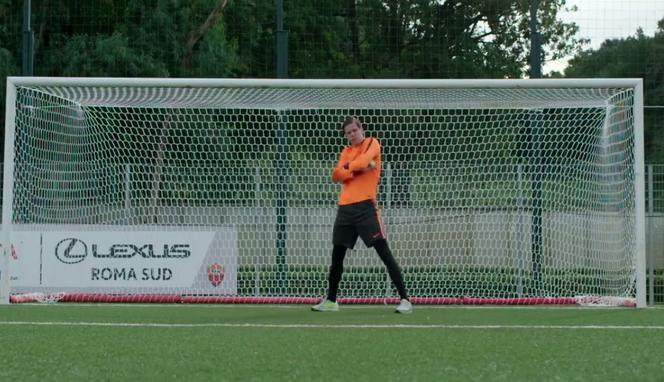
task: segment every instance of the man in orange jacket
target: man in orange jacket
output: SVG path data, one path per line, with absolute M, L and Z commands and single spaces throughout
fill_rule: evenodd
M 412 308 L 404 284 L 401 271 L 390 250 L 376 204 L 376 192 L 381 170 L 381 146 L 376 138 L 365 138 L 361 122 L 357 118 L 349 117 L 342 124 L 343 131 L 350 144 L 342 150 L 339 160 L 332 173 L 332 181 L 343 185 L 338 200 L 338 209 L 333 231 L 333 241 L 332 262 L 329 275 L 328 296 L 311 309 L 315 311 L 338 311 L 339 307 L 336 300 L 339 283 L 343 272 L 343 261 L 348 248 L 353 249 L 359 235 L 367 247 L 374 247 L 387 269 L 393 283 L 402 299 L 396 309 L 397 313 L 412 313 Z

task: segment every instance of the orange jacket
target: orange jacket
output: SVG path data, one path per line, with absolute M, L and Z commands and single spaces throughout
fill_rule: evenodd
M 339 195 L 338 204 L 343 205 L 351 204 L 367 200 L 372 200 L 375 206 L 376 202 L 376 192 L 381 170 L 381 151 L 378 139 L 367 137 L 358 146 L 346 146 L 342 151 L 338 161 L 332 172 L 332 181 L 343 185 Z M 372 160 L 375 162 L 375 167 L 369 171 L 364 171 Z

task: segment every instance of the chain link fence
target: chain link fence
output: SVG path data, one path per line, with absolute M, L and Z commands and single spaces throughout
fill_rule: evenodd
M 664 303 L 664 164 L 646 164 L 646 238 L 647 270 L 648 288 L 647 286 L 648 300 L 649 304 L 660 304 Z
M 646 164 L 646 218 L 645 227 L 646 231 L 647 277 L 647 300 L 649 305 L 658 304 L 664 304 L 664 164 Z

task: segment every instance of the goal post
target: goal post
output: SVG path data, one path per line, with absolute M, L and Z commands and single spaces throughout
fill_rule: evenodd
M 7 207 L 13 205 L 13 185 L 14 159 L 13 155 L 14 149 L 14 138 L 16 111 L 16 87 L 8 77 L 6 89 L 6 100 L 4 148 L 3 185 L 2 233 L 1 234 L 2 239 L 0 252 L 2 255 L 2 261 L 0 261 L 0 304 L 5 304 L 9 303 L 10 289 L 11 244 L 11 217 L 12 209 Z
M 593 304 L 645 306 L 645 224 L 642 79 L 450 80 L 333 80 L 8 77 L 3 184 L 1 302 L 54 301 L 312 303 L 324 294 L 331 249 L 331 234 L 338 188 L 328 177 L 344 141 L 339 125 L 347 115 L 357 116 L 383 147 L 383 171 L 377 195 L 389 240 L 415 304 Z M 384 303 L 398 298 L 377 255 L 360 243 L 347 256 L 339 297 L 344 303 Z

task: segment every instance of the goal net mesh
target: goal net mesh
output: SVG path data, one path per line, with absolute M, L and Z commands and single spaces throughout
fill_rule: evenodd
M 183 232 L 230 230 L 233 240 L 214 237 L 207 252 L 233 252 L 229 265 L 236 281 L 232 291 L 214 289 L 212 262 L 197 265 L 190 285 L 141 284 L 141 269 L 131 278 L 132 257 L 146 257 L 143 243 L 142 252 L 97 248 L 98 254 L 112 255 L 93 266 L 75 256 L 76 242 L 68 241 L 70 270 L 90 283 L 48 282 L 47 260 L 63 250 L 42 245 L 39 250 L 18 251 L 19 271 L 41 274 L 39 282 L 25 280 L 12 284 L 11 293 L 80 293 L 147 296 L 158 294 L 259 298 L 312 299 L 325 294 L 331 251 L 331 235 L 340 185 L 331 183 L 330 172 L 345 142 L 340 123 L 349 115 L 360 117 L 369 136 L 377 138 L 382 146 L 383 168 L 377 196 L 392 251 L 403 271 L 408 293 L 421 301 L 454 301 L 464 297 L 488 302 L 524 298 L 571 298 L 575 296 L 634 297 L 636 259 L 633 88 L 363 88 L 175 87 L 26 86 L 17 88 L 15 129 L 12 220 L 13 230 L 32 233 L 32 247 L 44 232 L 90 231 Z M 398 296 L 378 256 L 360 242 L 347 255 L 339 297 L 348 301 L 382 301 Z M 155 249 L 154 270 L 159 270 L 160 250 Z

